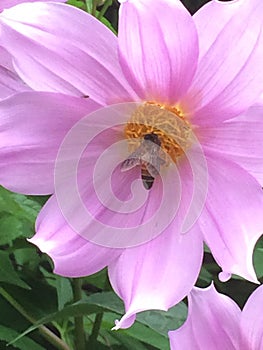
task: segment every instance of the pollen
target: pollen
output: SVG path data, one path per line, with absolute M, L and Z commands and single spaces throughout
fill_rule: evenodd
M 166 165 L 169 165 L 171 160 L 175 163 L 184 154 L 186 149 L 190 147 L 191 143 L 191 137 L 192 131 L 190 123 L 186 120 L 181 112 L 177 108 L 154 103 L 155 102 L 146 102 L 135 109 L 130 119 L 127 123 L 124 130 L 125 136 L 128 140 L 130 150 L 133 151 L 137 148 L 140 141 L 146 134 L 153 133 L 157 135 L 161 143 L 161 147 L 165 152 L 167 156 L 166 159 Z

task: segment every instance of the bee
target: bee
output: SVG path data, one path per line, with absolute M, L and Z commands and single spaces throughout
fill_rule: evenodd
M 127 159 L 122 162 L 121 167 L 121 171 L 126 171 L 131 169 L 139 165 L 141 166 L 141 177 L 143 185 L 146 190 L 150 190 L 153 186 L 154 180 L 159 174 L 161 165 L 166 164 L 164 151 L 161 148 L 161 142 L 157 134 L 152 133 L 148 133 L 150 134 L 145 134 L 140 146 L 132 153 L 130 155 Z

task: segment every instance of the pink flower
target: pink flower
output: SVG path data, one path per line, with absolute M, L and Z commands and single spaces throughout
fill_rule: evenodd
M 11 55 L 2 47 L 0 45 L 0 99 L 3 99 L 15 93 L 31 90 L 19 77 L 13 67 Z M 26 2 L 30 2 L 41 1 L 39 0 L 1 0 L 0 7 L 0 12 L 15 5 Z M 57 0 L 57 2 L 64 2 L 67 0 Z M 41 0 L 44 1 L 52 1 L 50 0 Z
M 179 329 L 169 332 L 171 350 L 221 349 L 234 350 L 258 350 L 262 349 L 263 333 L 263 317 L 262 313 L 263 295 L 263 285 L 257 288 L 250 296 L 242 311 L 239 307 L 232 299 L 227 296 L 217 292 L 212 283 L 210 287 L 203 289 L 194 287 L 188 297 L 188 302 L 189 308 L 187 321 Z
M 45 3 L 24 4 L 3 12 L 0 19 L 1 33 L 0 43 L 13 55 L 17 73 L 35 91 L 18 94 L 0 103 L 1 118 L 0 157 L 0 182 L 11 190 L 28 194 L 53 194 L 39 215 L 36 226 L 37 232 L 31 241 L 53 258 L 56 273 L 75 277 L 94 273 L 107 266 L 111 283 L 117 294 L 124 300 L 126 313 L 116 327 L 128 327 L 135 321 L 136 313 L 148 309 L 167 309 L 178 302 L 189 293 L 199 274 L 203 253 L 203 240 L 207 243 L 223 272 L 220 278 L 227 279 L 234 273 L 255 282 L 256 278 L 252 261 L 253 248 L 263 229 L 262 210 L 262 160 L 263 103 L 254 104 L 262 93 L 263 69 L 263 0 L 245 0 L 225 3 L 214 1 L 207 4 L 192 17 L 178 0 L 129 0 L 121 3 L 118 37 L 91 16 L 75 8 L 62 4 Z M 121 173 L 120 165 L 130 154 L 127 145 L 136 150 L 136 140 L 152 133 L 158 133 L 162 147 L 169 155 L 149 191 L 145 189 L 141 181 L 131 184 L 140 177 L 140 165 Z

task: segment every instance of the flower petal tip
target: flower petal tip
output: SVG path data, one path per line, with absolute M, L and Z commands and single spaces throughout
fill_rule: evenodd
M 116 330 L 120 329 L 120 324 L 119 326 L 120 322 L 119 320 L 115 320 L 115 326 L 110 329 L 113 331 L 118 331 Z
M 229 279 L 230 281 L 231 275 L 232 277 L 231 273 L 225 272 L 223 271 L 219 273 L 218 276 L 218 277 L 221 282 L 227 282 Z
M 114 330 L 116 331 L 120 329 L 124 329 L 128 328 L 134 324 L 136 318 L 136 314 L 127 314 L 127 313 L 119 320 L 115 320 L 115 326 L 110 330 Z

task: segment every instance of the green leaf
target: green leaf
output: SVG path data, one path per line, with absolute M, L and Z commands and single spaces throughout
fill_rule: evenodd
M 90 13 L 92 12 L 93 2 L 95 0 L 84 0 L 86 4 L 87 12 Z
M 10 192 L 2 187 L 0 187 L 0 211 L 6 212 L 11 214 L 18 218 L 27 220 L 28 221 L 34 223 L 35 220 L 38 213 L 41 208 L 40 204 L 33 200 L 23 195 L 15 193 Z
M 169 329 L 175 329 L 185 320 L 186 314 L 186 306 L 182 303 L 166 312 L 158 311 L 150 311 L 150 312 L 138 315 L 138 321 L 130 329 L 117 331 L 124 333 L 138 341 L 144 342 L 161 350 L 169 349 L 168 335 L 167 333 Z M 89 315 L 96 313 L 103 312 L 105 313 L 103 319 L 111 316 L 111 320 L 107 327 L 109 330 L 114 324 L 114 320 L 122 315 L 124 311 L 122 301 L 112 292 L 103 292 L 94 294 L 86 298 L 86 300 L 65 307 L 59 311 L 51 314 L 41 319 L 34 325 L 28 328 L 25 332 L 20 335 L 18 339 L 34 330 L 41 325 L 50 322 L 71 317 Z
M 213 275 L 209 272 L 205 265 L 202 265 L 202 266 L 198 279 L 198 281 L 202 281 L 206 283 L 206 284 L 210 284 L 213 279 Z
M 84 2 L 79 0 L 68 0 L 67 3 L 68 4 L 81 9 L 84 10 L 86 10 L 86 7 Z M 89 12 L 88 10 L 87 12 Z
M 115 332 L 117 338 L 120 333 L 124 337 L 129 337 L 134 339 L 134 341 L 139 341 L 145 344 L 151 345 L 155 349 L 165 350 L 169 350 L 169 343 L 167 333 L 165 336 L 160 334 L 154 330 L 143 324 L 138 321 L 136 321 L 130 328 L 126 329 L 122 329 L 117 331 L 113 331 L 108 334 L 112 336 Z M 103 315 L 103 328 L 108 330 L 112 328 L 115 320 L 120 318 L 118 314 L 109 312 L 108 312 Z M 122 338 L 118 338 L 120 342 Z
M 24 267 L 27 265 L 33 267 L 34 267 L 39 264 L 40 260 L 40 256 L 37 254 L 36 249 L 32 244 L 27 243 L 27 247 L 25 248 L 20 248 L 14 247 L 16 248 L 13 252 L 16 261 L 18 265 L 24 265 Z
M 107 27 L 116 35 L 117 35 L 117 33 L 113 26 L 112 25 L 105 17 L 101 17 L 100 20 L 103 24 Z M 96 16 L 100 15 L 99 14 L 99 11 L 96 11 Z
M 4 282 L 18 286 L 25 289 L 31 289 L 24 281 L 20 279 L 18 275 L 14 269 L 12 264 L 9 258 L 9 254 L 7 252 L 1 251 L 0 252 L 0 282 Z
M 69 279 L 49 272 L 43 268 L 41 267 L 40 266 L 40 271 L 42 272 L 45 277 L 48 284 L 55 288 L 56 288 L 57 295 L 58 309 L 59 311 L 63 309 L 66 304 L 72 302 L 73 298 L 73 293 L 71 283 Z
M 86 303 L 77 303 L 66 307 L 63 310 L 50 314 L 36 322 L 33 326 L 30 327 L 26 330 L 10 343 L 11 344 L 15 343 L 16 341 L 31 332 L 36 329 L 41 325 L 51 322 L 69 318 L 70 317 L 81 316 L 106 311 L 101 308 L 95 305 L 91 305 Z
M 5 244 L 11 245 L 13 240 L 21 236 L 23 236 L 23 224 L 20 219 L 17 218 L 12 215 L 6 214 L 0 216 L 0 245 L 7 245 Z
M 254 253 L 254 264 L 257 276 L 260 278 L 263 276 L 263 248 L 257 248 Z
M 57 290 L 58 310 L 62 310 L 67 303 L 72 302 L 73 298 L 73 293 L 71 284 L 69 279 L 60 276 L 56 276 L 56 280 L 57 284 L 56 288 Z
M 122 302 L 120 298 L 113 292 L 109 291 L 110 292 L 105 292 L 93 294 L 87 297 L 86 302 L 90 304 L 96 305 L 106 310 L 115 312 L 118 314 L 122 315 L 124 312 L 124 307 Z
M 24 337 L 24 338 L 17 341 L 15 345 L 16 348 L 22 350 L 45 350 L 44 348 L 37 343 L 31 339 L 27 337 Z M 19 333 L 7 327 L 0 325 L 0 340 L 7 342 L 11 342 L 13 339 L 18 337 L 19 335 Z
M 34 223 L 38 213 L 41 207 L 39 203 L 23 195 L 14 193 L 8 191 L 2 187 L 0 187 L 0 245 L 4 245 L 7 244 L 11 245 L 13 241 L 19 237 L 29 237 L 33 235 L 34 229 Z
M 128 350 L 135 350 L 133 349 L 140 350 L 147 350 L 148 348 L 139 341 L 134 338 L 126 334 L 124 334 L 120 331 L 121 332 L 111 332 L 111 335 L 116 339 Z
M 187 315 L 187 308 L 185 304 L 181 302 L 168 310 L 167 312 L 159 310 L 153 310 L 142 312 L 137 315 L 137 320 L 140 322 L 156 331 L 158 333 L 167 337 L 169 332 L 167 331 L 179 328 L 183 324 L 186 319 Z

